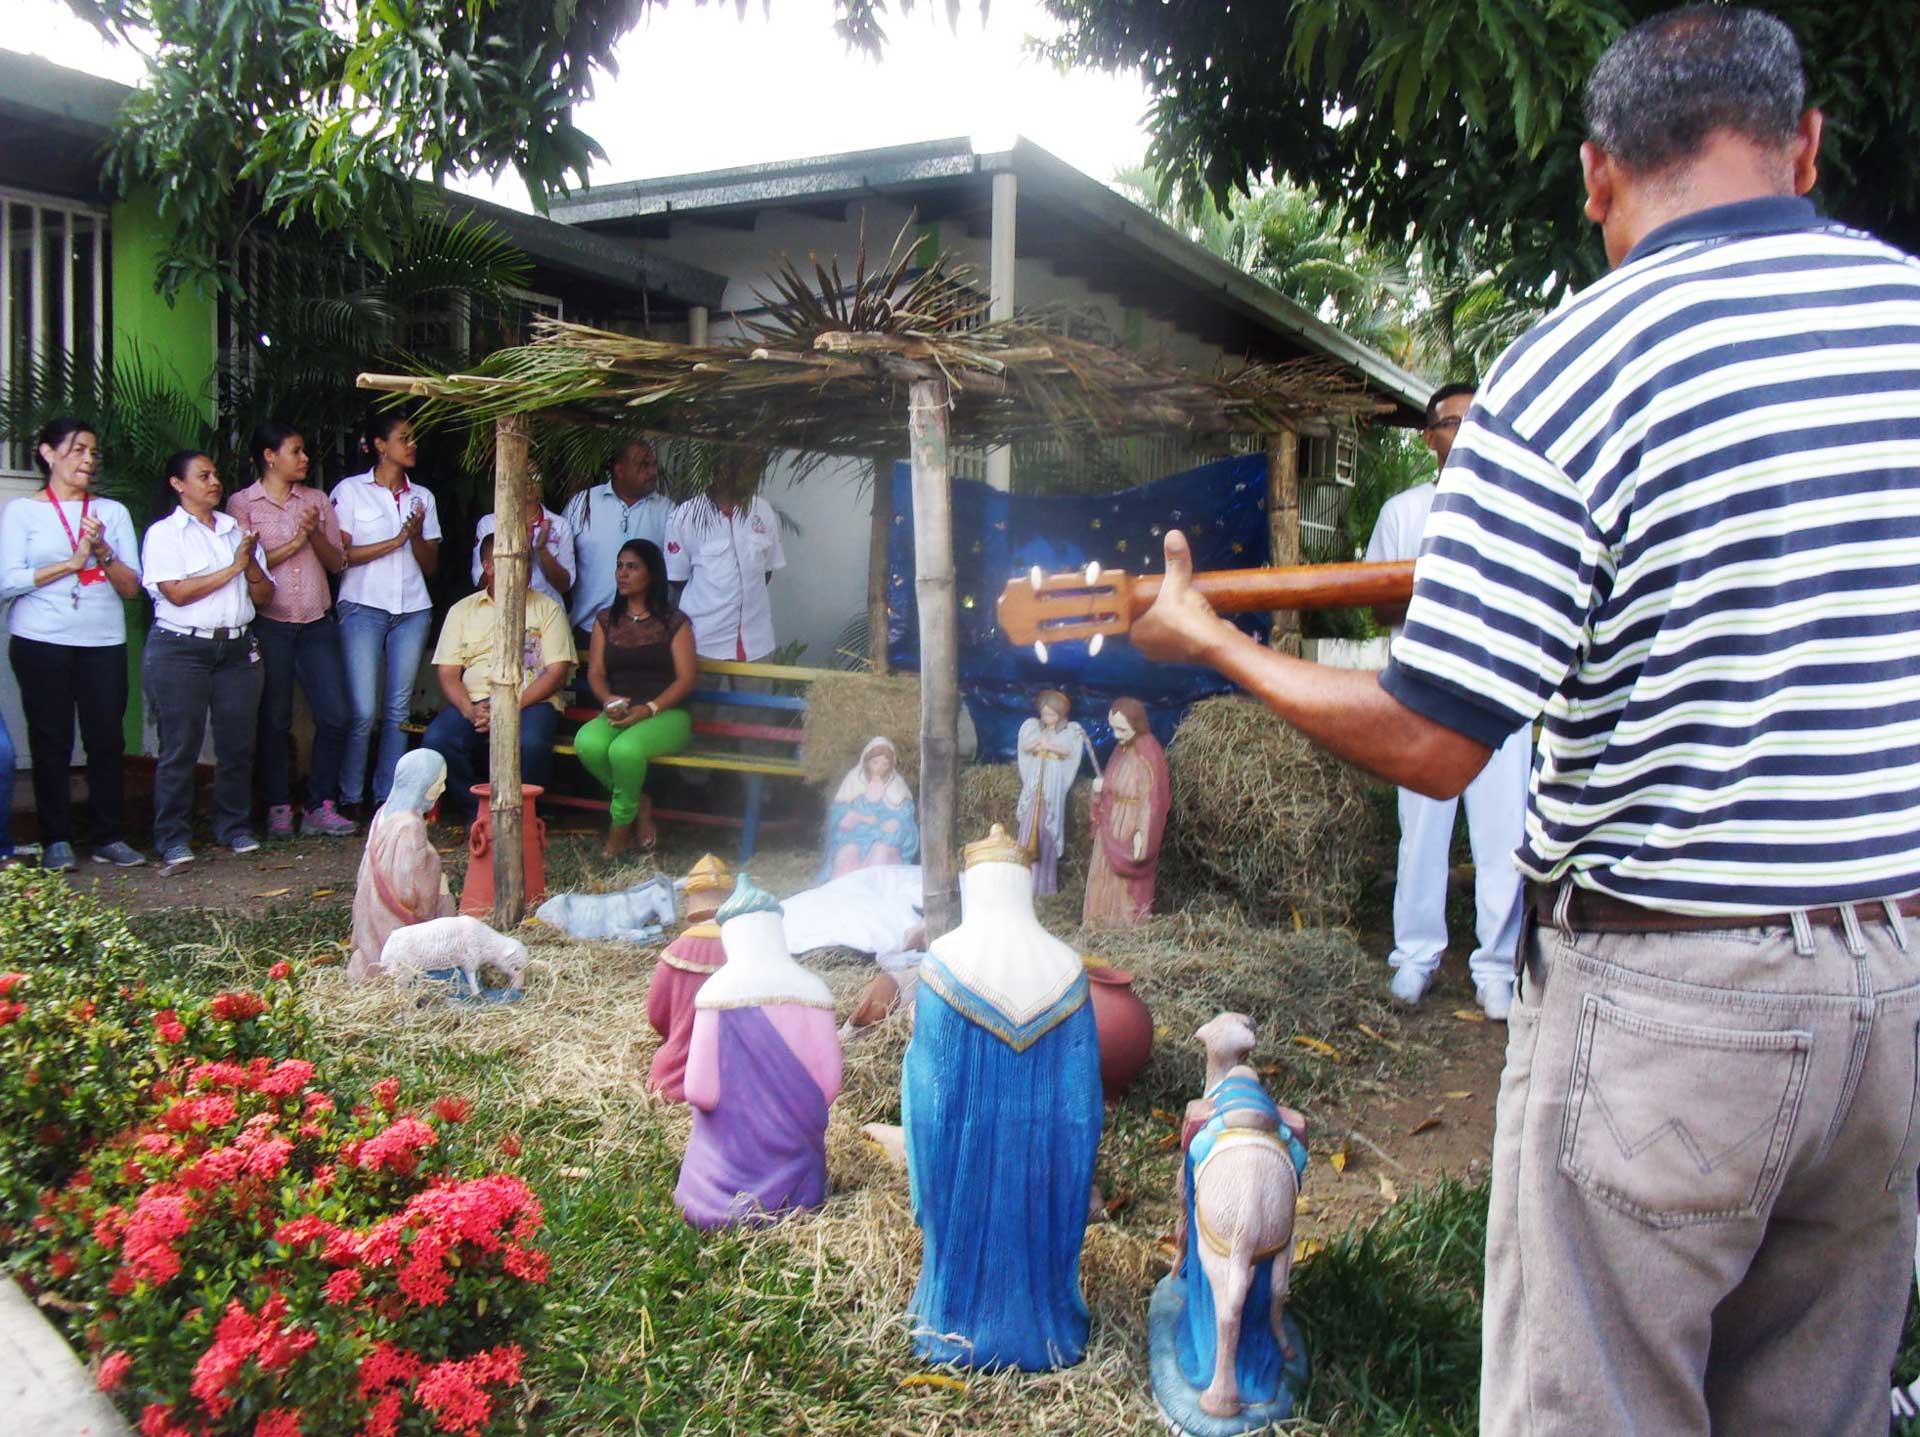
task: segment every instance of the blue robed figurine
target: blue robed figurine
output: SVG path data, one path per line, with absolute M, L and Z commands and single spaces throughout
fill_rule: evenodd
M 1255 1042 L 1252 1024 L 1244 1015 L 1223 1012 L 1196 1033 L 1208 1052 L 1205 1094 L 1188 1107 L 1180 1190 L 1183 1213 L 1175 1269 L 1157 1286 L 1149 1311 L 1151 1371 L 1156 1400 L 1176 1432 L 1191 1437 L 1236 1437 L 1288 1419 L 1307 1374 L 1306 1354 L 1298 1330 L 1285 1310 L 1290 1287 L 1293 1221 L 1308 1154 L 1298 1132 L 1305 1120 L 1273 1101 L 1246 1060 Z
M 818 881 L 824 882 L 864 867 L 915 863 L 919 855 L 919 838 L 912 792 L 898 769 L 897 751 L 891 739 L 877 735 L 865 745 L 856 764 L 844 777 L 829 805 L 823 859 Z
M 1046 932 L 1034 915 L 1028 853 L 996 824 L 988 838 L 965 848 L 962 924 L 934 942 L 920 970 L 913 1037 L 903 1064 L 902 1112 L 914 1215 L 925 1239 L 921 1273 L 909 1313 L 915 1351 L 927 1361 L 1040 1370 L 1073 1365 L 1084 1355 L 1090 1320 L 1079 1282 L 1079 1262 L 1103 1117 L 1096 1030 L 1083 965 L 1075 951 Z

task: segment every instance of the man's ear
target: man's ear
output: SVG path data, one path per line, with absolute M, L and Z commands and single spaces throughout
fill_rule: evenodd
M 1806 195 L 1818 181 L 1818 153 L 1823 130 L 1823 114 L 1818 108 L 1806 110 L 1800 118 L 1793 147 L 1793 186 L 1795 195 Z
M 1591 141 L 1586 141 L 1579 147 L 1583 181 L 1587 196 L 1584 208 L 1584 215 L 1596 225 L 1604 225 L 1611 211 L 1613 200 L 1613 180 L 1612 161 L 1605 151 Z

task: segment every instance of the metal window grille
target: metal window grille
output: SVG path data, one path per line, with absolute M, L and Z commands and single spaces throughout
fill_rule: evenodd
M 85 360 L 98 370 L 107 360 L 108 223 L 104 209 L 0 187 L 0 255 L 4 255 L 4 276 L 0 278 L 0 393 L 27 378 L 36 368 L 54 361 Z M 0 475 L 38 478 L 27 444 L 0 447 Z

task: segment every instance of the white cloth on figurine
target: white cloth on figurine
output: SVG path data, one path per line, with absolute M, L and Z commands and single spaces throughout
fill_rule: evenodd
M 817 948 L 842 947 L 871 954 L 896 953 L 903 949 L 907 933 L 920 922 L 923 899 L 922 871 L 919 865 L 879 865 L 857 870 L 781 901 L 788 952 L 798 955 Z

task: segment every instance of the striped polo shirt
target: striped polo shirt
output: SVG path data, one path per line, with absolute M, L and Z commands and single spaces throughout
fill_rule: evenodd
M 1871 237 L 1823 222 L 1804 199 L 1748 200 L 1690 215 L 1648 234 L 1621 266 L 1524 337 L 1494 366 L 1456 440 L 1427 528 L 1405 631 L 1381 683 L 1405 705 L 1487 745 L 1543 717 L 1519 868 L 1535 880 L 1562 878 L 1653 909 L 1697 914 L 1766 912 L 1920 892 L 1920 263 Z

